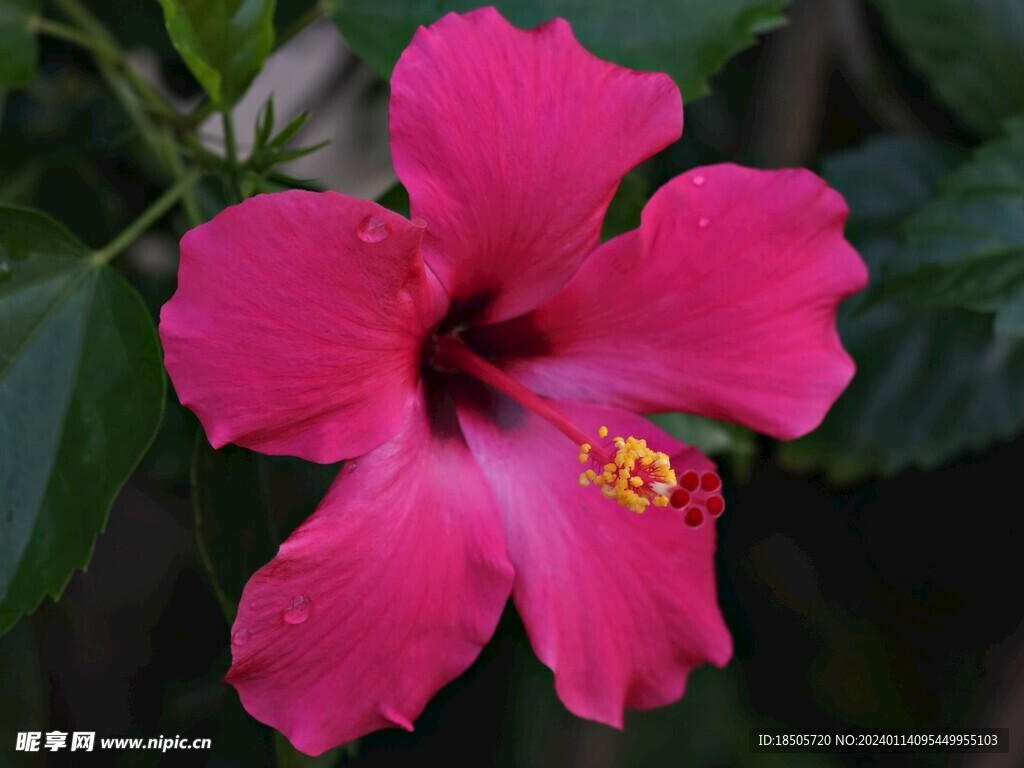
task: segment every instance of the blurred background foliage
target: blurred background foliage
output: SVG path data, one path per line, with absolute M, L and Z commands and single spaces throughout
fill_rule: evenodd
M 404 765 L 434 759 L 450 764 L 520 766 L 657 766 L 1024 765 L 1019 742 L 1010 756 L 754 755 L 747 750 L 749 727 L 1018 727 L 1024 720 L 1024 602 L 1017 587 L 1022 539 L 1014 477 L 1024 455 L 1024 5 L 1018 0 L 503 0 L 495 4 L 520 27 L 564 15 L 590 50 L 631 67 L 669 72 L 684 91 L 686 136 L 627 177 L 605 222 L 605 238 L 633 227 L 651 190 L 693 165 L 730 160 L 762 167 L 811 166 L 844 194 L 851 208 L 847 233 L 869 264 L 873 285 L 841 308 L 840 329 L 859 374 L 818 431 L 791 444 L 777 444 L 742 429 L 675 413 L 655 416 L 664 427 L 713 454 L 724 468 L 730 510 L 720 523 L 720 599 L 736 641 L 736 658 L 727 670 L 699 670 L 679 705 L 628 716 L 624 733 L 575 719 L 555 699 L 550 673 L 537 662 L 511 609 L 478 663 L 432 701 L 413 733 L 385 731 L 316 759 L 305 758 L 247 715 L 221 678 L 229 665 L 227 626 L 246 579 L 318 502 L 337 469 L 233 449 L 214 451 L 166 386 L 152 319 L 174 289 L 179 234 L 244 196 L 288 187 L 333 188 L 402 209 L 409 203 L 389 167 L 386 129 L 387 75 L 417 25 L 476 4 L 462 0 L 335 0 L 276 3 L 270 0 L 0 0 L 0 473 L 0 679 L 0 749 L 4 765 L 76 765 L 77 753 L 14 753 L 14 733 L 27 730 L 95 730 L 102 736 L 184 735 L 214 739 L 210 753 L 175 755 L 176 764 L 223 766 Z M 157 765 L 160 756 L 126 752 L 99 757 L 124 765 Z

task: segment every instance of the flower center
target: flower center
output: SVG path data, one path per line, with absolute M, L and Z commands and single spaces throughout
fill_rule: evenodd
M 602 494 L 639 515 L 651 506 L 684 510 L 684 520 L 689 526 L 696 527 L 703 523 L 706 515 L 717 518 L 724 510 L 724 500 L 720 492 L 722 479 L 714 472 L 687 469 L 678 477 L 667 454 L 651 449 L 645 439 L 616 437 L 608 441 L 608 427 L 600 426 L 596 432 L 602 443 L 589 436 L 550 403 L 450 336 L 437 338 L 433 346 L 432 363 L 443 368 L 454 369 L 471 376 L 507 395 L 529 410 L 545 419 L 579 446 L 579 461 L 593 465 L 579 476 L 580 486 L 599 485 Z

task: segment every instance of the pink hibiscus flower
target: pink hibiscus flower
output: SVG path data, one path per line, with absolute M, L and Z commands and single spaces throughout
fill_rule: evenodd
M 682 134 L 681 94 L 666 75 L 630 71 L 589 55 L 560 18 L 531 31 L 517 30 L 490 8 L 420 28 L 394 70 L 390 111 L 393 164 L 411 199 L 412 222 L 374 204 L 338 194 L 294 191 L 248 199 L 183 237 L 178 291 L 162 310 L 160 327 L 167 367 L 181 401 L 198 415 L 211 442 L 324 462 L 349 460 L 318 509 L 247 583 L 233 628 L 231 681 L 248 711 L 312 755 L 381 727 L 410 725 L 434 692 L 468 668 L 490 637 L 511 594 L 538 657 L 554 671 L 557 693 L 572 713 L 620 727 L 624 708 L 650 708 L 679 699 L 692 667 L 729 660 L 732 642 L 717 605 L 713 572 L 714 524 L 694 525 L 723 508 L 711 462 L 636 414 L 679 410 L 739 422 L 782 439 L 814 428 L 854 373 L 834 328 L 837 304 L 866 283 L 865 267 L 841 234 L 847 211 L 841 197 L 806 170 L 757 171 L 726 164 L 698 169 L 668 182 L 645 206 L 640 228 L 600 245 L 601 220 L 623 174 Z

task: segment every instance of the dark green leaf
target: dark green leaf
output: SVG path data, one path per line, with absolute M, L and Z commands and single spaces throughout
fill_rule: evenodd
M 738 425 L 681 413 L 651 414 L 647 418 L 685 444 L 696 447 L 706 454 L 710 455 L 731 454 L 748 455 L 754 452 L 754 436 L 752 432 Z
M 36 35 L 31 26 L 31 20 L 39 11 L 42 5 L 42 0 L 0 0 L 0 91 L 24 86 L 28 84 L 36 72 L 39 51 Z
M 159 424 L 164 401 L 165 382 L 155 328 L 142 300 L 115 271 L 94 261 L 85 247 L 60 225 L 42 214 L 22 209 L 0 208 L 0 446 L 0 463 L 0 633 L 37 606 L 44 596 L 58 597 L 72 572 L 87 565 L 96 535 L 103 529 L 112 500 L 150 443 Z
M 890 474 L 910 466 L 932 468 L 964 450 L 981 448 L 994 440 L 1012 437 L 1024 424 L 1024 343 L 992 336 L 990 317 L 964 311 L 922 310 L 897 299 L 868 306 L 856 299 L 842 307 L 839 326 L 845 345 L 857 362 L 857 374 L 819 429 L 801 440 L 779 446 L 780 456 L 789 465 L 804 468 L 824 465 L 836 479 L 846 481 L 871 473 Z M 957 155 L 938 145 L 922 141 L 879 139 L 833 157 L 825 166 L 825 175 L 846 197 L 852 210 L 848 232 L 876 276 L 901 249 L 899 230 L 903 217 L 930 199 L 937 181 L 957 162 Z
M 410 204 L 408 192 L 400 182 L 397 182 L 387 189 L 377 200 L 378 204 L 394 212 L 407 217 L 410 215 Z
M 580 42 L 595 54 L 631 68 L 669 73 L 679 86 L 686 100 L 708 93 L 707 78 L 718 70 L 731 56 L 754 42 L 754 36 L 784 24 L 781 11 L 788 0 L 639 0 L 626 4 L 612 0 L 497 0 L 493 3 L 511 22 L 522 28 L 534 27 L 556 16 L 569 20 Z M 389 78 L 392 68 L 418 26 L 430 24 L 449 11 L 465 12 L 480 6 L 479 0 L 332 0 L 331 15 L 353 49 L 385 79 Z
M 253 150 L 254 154 L 260 152 L 270 138 L 274 125 L 275 116 L 274 111 L 273 97 L 271 96 L 264 104 L 261 108 L 257 116 L 254 132 L 254 139 Z
M 996 133 L 1005 119 L 1024 110 L 1024 4 L 1017 0 L 873 0 L 884 16 L 888 27 L 905 49 L 910 60 L 929 80 L 935 92 L 970 126 L 984 133 Z
M 241 97 L 273 49 L 274 43 L 273 19 L 276 0 L 160 0 L 168 32 L 176 49 L 215 104 L 229 107 Z
M 636 173 L 629 173 L 622 180 L 610 204 L 605 216 L 602 227 L 602 240 L 608 240 L 633 229 L 639 227 L 642 210 L 648 199 L 648 185 L 644 177 Z
M 274 163 L 276 164 L 289 162 L 311 154 L 318 151 L 331 143 L 329 139 L 307 147 L 302 147 L 287 151 L 281 152 L 274 156 Z
M 38 644 L 29 622 L 23 622 L 0 640 L 0 743 L 6 744 L 9 753 L 4 764 L 10 768 L 28 768 L 44 764 L 40 754 L 14 750 L 18 732 L 33 731 L 44 731 L 50 720 L 48 675 L 41 662 Z
M 309 111 L 303 111 L 294 116 L 280 133 L 279 133 L 270 141 L 270 147 L 279 150 L 283 148 L 306 124 L 311 115 Z
M 245 584 L 251 575 L 275 555 L 279 543 L 317 507 L 338 472 L 338 465 L 319 465 L 284 457 L 268 457 L 234 446 L 215 451 L 200 433 L 193 460 L 192 483 L 194 508 L 202 557 L 223 605 L 232 617 Z
M 882 287 L 887 294 L 899 293 L 917 302 L 939 307 L 963 308 L 1000 314 L 1006 304 L 1006 314 L 999 319 L 1000 331 L 1024 336 L 1024 327 L 1019 321 L 1019 307 L 1024 295 L 1024 119 L 1009 124 L 1006 136 L 983 145 L 969 162 L 960 167 L 941 183 L 940 192 L 934 200 L 912 216 L 905 226 L 906 246 L 888 262 L 882 274 L 886 282 Z

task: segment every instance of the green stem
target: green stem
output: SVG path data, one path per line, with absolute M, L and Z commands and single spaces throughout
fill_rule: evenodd
M 183 192 L 182 206 L 190 228 L 196 227 L 203 223 L 204 219 L 194 190 L 191 186 Z M 181 157 L 175 150 L 170 157 L 170 163 L 173 176 L 179 182 L 187 178 L 187 173 Z
M 232 626 L 238 605 L 227 596 L 218 576 L 213 559 L 202 533 L 202 502 L 199 491 L 200 487 L 198 480 L 200 452 L 204 438 L 204 432 L 200 426 L 197 431 L 194 447 L 190 478 L 195 541 L 198 555 L 201 564 L 209 579 L 212 590 L 228 626 Z
M 167 190 L 133 222 L 107 245 L 93 253 L 93 261 L 97 263 L 106 263 L 123 251 L 133 243 L 157 221 L 173 208 L 186 193 L 198 180 L 201 174 L 194 170 Z
M 239 183 L 239 164 L 232 117 L 230 110 L 226 109 L 222 113 L 222 120 L 225 148 L 225 156 L 230 184 L 232 193 L 239 203 L 242 199 Z
M 120 74 L 152 112 L 171 122 L 180 122 L 181 117 L 171 104 L 129 64 L 126 54 L 120 47 L 116 39 L 96 17 L 77 0 L 53 0 L 65 16 L 78 25 L 79 30 L 44 19 L 38 19 L 36 24 L 43 24 L 38 29 L 78 45 L 94 53 L 104 62 Z
M 38 33 L 73 44 L 98 56 L 112 61 L 120 58 L 120 52 L 116 49 L 109 47 L 103 39 L 98 37 L 87 34 L 74 27 L 43 17 L 34 17 L 30 22 L 30 27 Z

